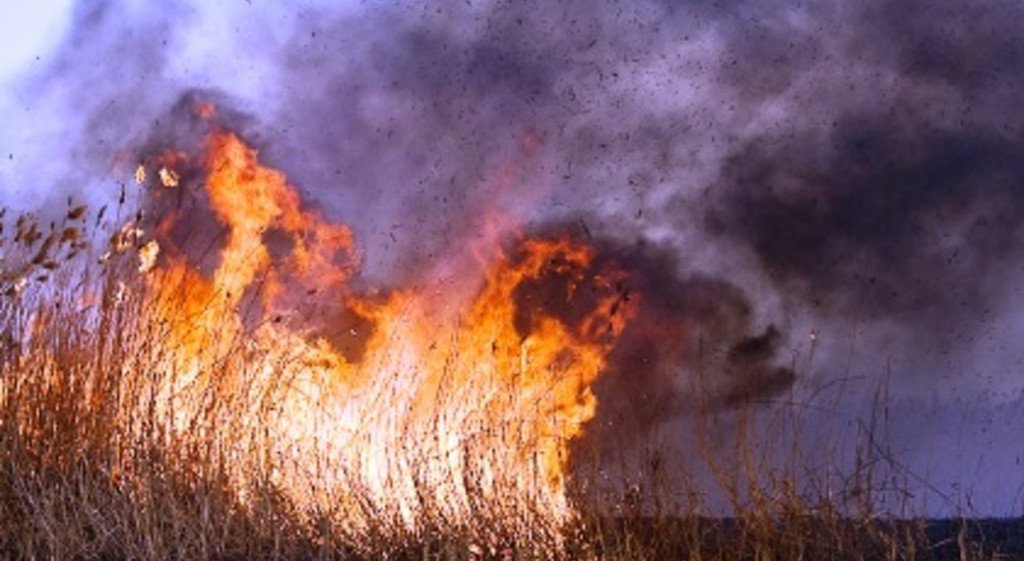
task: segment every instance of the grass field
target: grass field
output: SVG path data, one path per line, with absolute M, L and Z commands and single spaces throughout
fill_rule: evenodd
M 607 452 L 588 454 L 577 441 L 579 425 L 558 433 L 567 421 L 550 419 L 563 408 L 516 406 L 474 387 L 433 383 L 428 405 L 395 392 L 405 384 L 401 370 L 389 371 L 358 396 L 359 408 L 331 405 L 334 394 L 311 395 L 327 381 L 316 376 L 320 357 L 298 340 L 285 340 L 288 352 L 259 338 L 260 327 L 245 329 L 205 312 L 220 305 L 213 294 L 196 309 L 166 295 L 189 290 L 184 284 L 156 285 L 146 280 L 153 266 L 144 233 L 120 225 L 104 236 L 83 233 L 101 214 L 69 204 L 65 217 L 48 226 L 31 217 L 8 219 L 0 312 L 0 552 L 11 559 L 674 559 L 705 560 L 750 559 L 1014 559 L 1024 555 L 1024 527 L 1019 520 L 921 519 L 907 489 L 918 486 L 884 444 L 878 413 L 862 422 L 857 441 L 835 442 L 849 451 L 816 458 L 795 441 L 770 435 L 799 430 L 799 415 L 764 415 L 758 405 L 695 417 L 693 459 L 665 474 L 586 464 L 589 457 L 607 458 Z M 497 386 L 503 392 L 532 391 L 521 376 Z M 457 352 L 440 367 L 443 379 L 458 373 Z M 135 214 L 121 207 L 115 224 L 133 224 Z M 716 414 L 728 416 L 730 429 L 711 428 Z M 393 413 L 398 405 L 417 411 L 415 416 Z M 336 432 L 335 424 L 354 427 L 353 434 Z M 623 459 L 644 466 L 648 458 Z

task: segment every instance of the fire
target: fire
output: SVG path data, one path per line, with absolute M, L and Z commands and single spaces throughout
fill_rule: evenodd
M 264 471 L 266 458 L 277 458 L 268 472 L 300 504 L 332 504 L 351 527 L 367 524 L 367 498 L 376 513 L 396 517 L 412 530 L 418 529 L 424 509 L 443 512 L 448 520 L 465 520 L 478 502 L 510 493 L 527 498 L 532 510 L 559 521 L 573 514 L 567 495 L 569 446 L 596 412 L 597 400 L 590 387 L 606 367 L 606 357 L 634 311 L 637 301 L 621 289 L 627 273 L 599 259 L 593 248 L 568 237 L 534 238 L 520 236 L 508 247 L 496 235 L 487 251 L 472 250 L 469 260 L 489 256 L 480 276 L 385 293 L 354 288 L 361 258 L 351 231 L 306 208 L 283 174 L 262 164 L 256 151 L 231 132 L 211 132 L 203 157 L 159 157 L 160 174 L 184 183 L 187 175 L 170 164 L 200 160 L 204 177 L 200 194 L 223 232 L 213 267 L 203 269 L 171 233 L 188 216 L 172 211 L 163 217 L 143 258 L 148 291 L 155 295 L 152 322 L 165 327 L 158 360 L 169 373 L 159 390 L 174 436 L 187 444 L 195 435 L 204 395 L 239 404 L 231 425 L 244 428 L 233 444 L 237 449 L 240 486 L 253 461 Z M 249 455 L 259 432 L 267 454 Z M 273 418 L 254 412 L 272 401 Z M 307 315 L 295 313 L 313 299 Z

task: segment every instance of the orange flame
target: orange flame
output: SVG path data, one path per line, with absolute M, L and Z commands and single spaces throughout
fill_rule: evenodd
M 260 164 L 257 153 L 233 133 L 217 132 L 208 138 L 204 189 L 213 218 L 226 229 L 214 270 L 202 272 L 179 253 L 151 250 L 156 264 L 146 277 L 157 298 L 156 319 L 169 327 L 163 350 L 174 381 L 162 390 L 167 403 L 174 402 L 176 431 L 188 433 L 191 396 L 214 390 L 225 399 L 239 399 L 264 387 L 276 387 L 278 418 L 266 429 L 281 454 L 295 461 L 275 473 L 298 500 L 334 500 L 354 525 L 365 510 L 345 499 L 346 487 L 359 487 L 385 512 L 394 513 L 414 529 L 427 499 L 454 520 L 467 516 L 476 497 L 514 490 L 545 508 L 548 515 L 560 519 L 572 513 L 566 494 L 569 444 L 594 415 L 598 402 L 590 387 L 604 369 L 606 357 L 637 305 L 617 289 L 627 276 L 613 265 L 598 265 L 594 249 L 570 238 L 522 238 L 506 252 L 495 235 L 492 249 L 468 257 L 493 256 L 479 279 L 461 279 L 453 293 L 474 295 L 468 303 L 446 293 L 441 283 L 430 290 L 395 292 L 386 295 L 357 293 L 350 286 L 360 260 L 350 231 L 305 208 L 283 174 Z M 327 305 L 360 320 L 350 330 L 361 347 L 360 353 L 345 354 L 314 326 L 328 320 L 282 321 L 300 301 L 315 293 Z M 176 213 L 165 217 L 159 231 L 184 218 Z M 416 490 L 428 481 L 433 498 Z M 258 351 L 237 360 L 239 348 Z M 313 476 L 307 466 L 321 465 Z

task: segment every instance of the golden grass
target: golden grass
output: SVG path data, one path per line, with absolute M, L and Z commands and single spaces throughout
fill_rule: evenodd
M 30 217 L 17 219 L 1 247 L 7 252 L 0 264 L 0 531 L 0 556 L 15 559 L 411 559 L 434 560 L 505 559 L 609 559 L 766 560 L 1000 558 L 987 544 L 970 541 L 964 529 L 949 543 L 935 543 L 906 500 L 905 489 L 912 484 L 892 453 L 878 442 L 875 417 L 866 423 L 850 465 L 840 465 L 842 455 L 801 450 L 798 437 L 773 439 L 772 434 L 792 435 L 801 429 L 798 413 L 772 417 L 752 410 L 730 413 L 731 428 L 724 432 L 711 417 L 694 416 L 696 470 L 659 474 L 657 466 L 629 481 L 624 477 L 604 489 L 577 493 L 577 512 L 568 525 L 554 524 L 515 488 L 484 494 L 471 502 L 472 516 L 452 519 L 434 496 L 430 477 L 414 479 L 425 522 L 411 531 L 396 512 L 378 511 L 368 492 L 349 479 L 338 500 L 296 501 L 273 474 L 282 467 L 263 429 L 276 415 L 271 387 L 258 399 L 224 399 L 224 393 L 202 392 L 186 436 L 168 429 L 174 411 L 156 378 L 175 375 L 160 368 L 167 325 L 139 320 L 153 303 L 137 283 L 137 250 L 144 242 L 131 227 L 117 230 L 100 252 L 86 247 L 85 222 L 96 216 L 70 204 L 62 224 L 47 227 Z M 467 477 L 475 477 L 472 456 L 487 453 L 472 442 L 461 442 Z M 246 361 L 251 350 L 239 343 L 222 359 Z M 586 451 L 579 451 L 579 488 L 587 483 Z M 708 504 L 709 487 L 726 500 L 726 511 Z M 891 520 L 894 504 L 908 521 Z M 236 422 L 243 406 L 248 423 Z

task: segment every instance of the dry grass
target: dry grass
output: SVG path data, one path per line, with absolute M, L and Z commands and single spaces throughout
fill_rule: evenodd
M 167 325 L 139 320 L 152 301 L 128 279 L 138 278 L 135 253 L 121 249 L 142 246 L 123 230 L 110 238 L 111 256 L 98 266 L 81 230 L 94 215 L 70 204 L 63 224 L 43 228 L 34 220 L 9 221 L 0 271 L 0 509 L 0 553 L 11 559 L 552 559 L 822 560 L 827 559 L 998 559 L 993 547 L 971 536 L 965 523 L 947 539 L 930 535 L 925 521 L 915 520 L 905 490 L 916 484 L 879 440 L 878 413 L 865 424 L 851 454 L 811 454 L 800 447 L 798 414 L 774 416 L 755 410 L 729 413 L 730 428 L 723 432 L 712 417 L 695 416 L 696 461 L 667 474 L 654 467 L 628 482 L 625 478 L 600 491 L 578 494 L 578 513 L 567 525 L 553 524 L 516 488 L 483 494 L 471 503 L 472 516 L 452 520 L 434 497 L 430 477 L 414 479 L 425 521 L 411 531 L 396 512 L 380 511 L 365 489 L 343 488 L 342 501 L 297 502 L 273 474 L 282 467 L 261 427 L 274 421 L 273 388 L 250 388 L 257 399 L 232 400 L 215 391 L 201 393 L 187 437 L 167 429 L 175 408 L 163 402 L 156 378 L 175 375 L 160 368 Z M 474 477 L 472 455 L 485 453 L 467 441 L 462 445 L 467 477 Z M 252 351 L 239 343 L 222 359 L 245 362 Z M 725 509 L 708 503 L 708 487 L 725 500 Z M 242 406 L 253 423 L 236 423 Z

